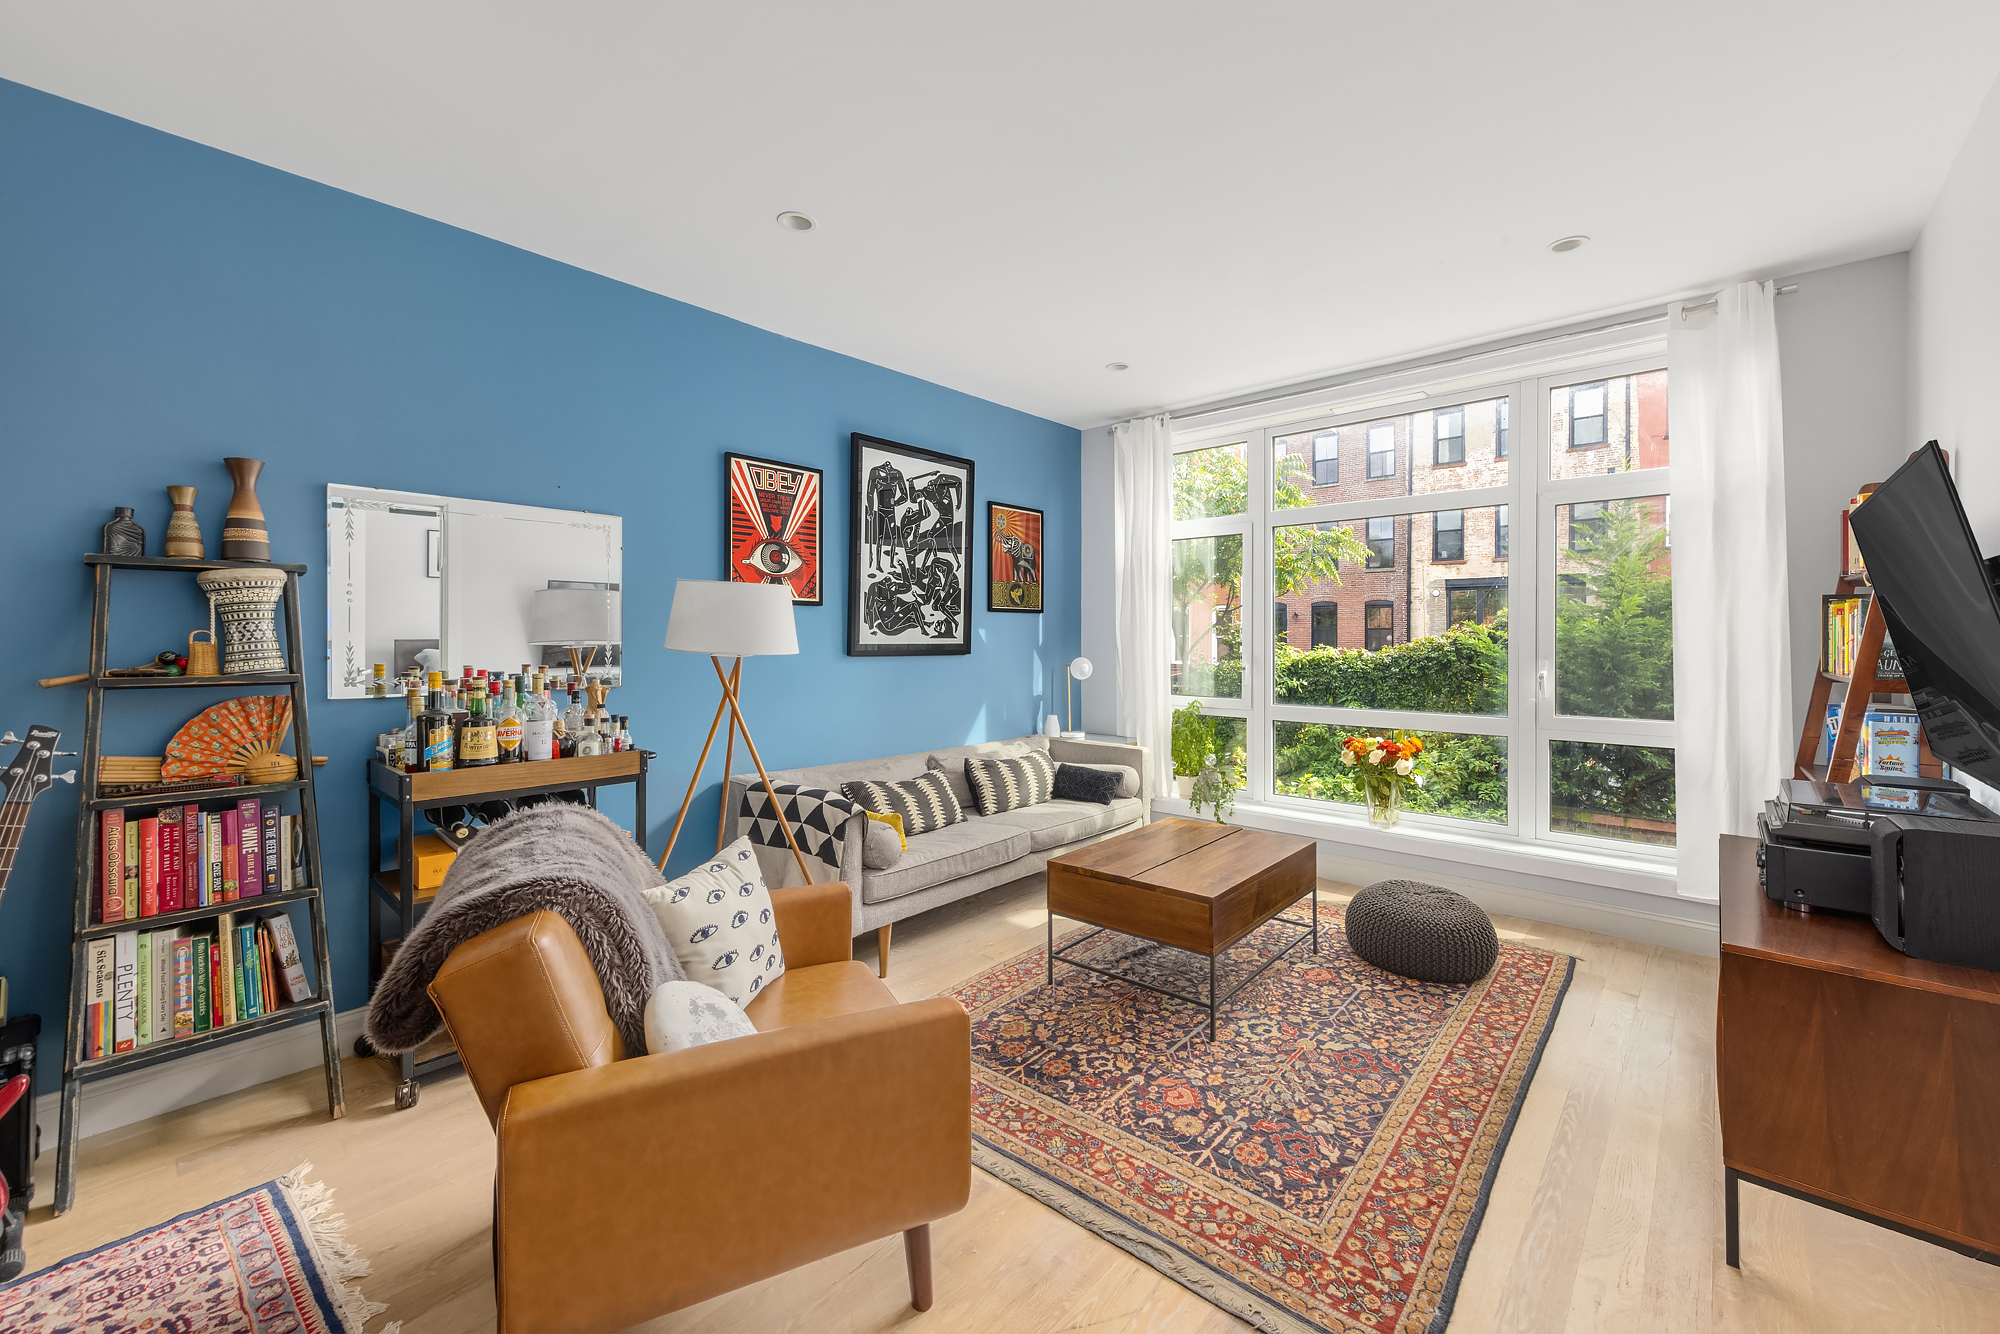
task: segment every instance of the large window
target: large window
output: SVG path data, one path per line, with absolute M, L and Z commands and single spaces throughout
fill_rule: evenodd
M 1409 730 L 1427 738 L 1423 788 L 1406 791 L 1403 829 L 1415 836 L 1459 825 L 1553 850 L 1619 847 L 1639 862 L 1671 849 L 1675 836 L 1669 453 L 1666 426 L 1666 374 L 1657 359 L 1586 366 L 1582 374 L 1501 377 L 1452 398 L 1417 378 L 1372 388 L 1378 402 L 1404 388 L 1412 405 L 1400 412 L 1300 413 L 1249 429 L 1190 429 L 1176 445 L 1174 551 L 1175 694 L 1203 699 L 1204 713 L 1241 731 L 1245 798 L 1355 820 L 1363 795 L 1339 757 L 1342 738 Z M 1270 626 L 1246 625 L 1245 609 L 1272 608 Z M 1510 518 L 1517 510 L 1529 516 L 1516 535 Z

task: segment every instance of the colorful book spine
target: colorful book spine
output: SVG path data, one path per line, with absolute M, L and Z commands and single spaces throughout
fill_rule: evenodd
M 203 847 L 204 862 L 203 905 L 209 906 L 220 902 L 220 857 L 218 847 L 220 832 L 220 821 L 217 813 L 204 813 L 202 817 L 204 842 Z
M 134 1011 L 135 1045 L 141 1048 L 150 1045 L 152 1040 L 153 998 L 152 993 L 151 932 L 137 933 L 135 956 L 135 996 Z
M 302 956 L 289 914 L 281 914 L 267 920 L 272 937 L 275 975 L 278 993 L 291 1003 L 312 1000 L 314 993 L 303 965 Z
M 217 921 L 217 1000 L 218 1022 L 225 1026 L 237 1022 L 240 1016 L 240 1005 L 237 1000 L 235 983 L 238 970 L 235 955 L 235 936 L 233 914 L 222 914 Z
M 123 931 L 113 936 L 113 1051 L 121 1053 L 133 1050 L 136 1046 L 137 958 L 137 931 Z
M 245 986 L 248 1017 L 259 1018 L 264 1012 L 258 974 L 255 964 L 256 956 L 255 931 L 254 924 L 246 924 L 239 929 L 240 949 L 245 971 Z
M 184 854 L 182 843 L 182 807 L 169 805 L 158 813 L 161 861 L 158 891 L 159 912 L 168 913 L 178 911 L 182 905 L 181 879 Z
M 201 830 L 201 813 L 197 807 L 191 804 L 183 807 L 182 834 L 183 845 L 182 908 L 191 908 L 206 905 L 201 895 L 201 888 L 204 851 L 200 838 Z
M 98 1059 L 109 1054 L 106 1043 L 115 985 L 115 947 L 111 938 L 100 937 L 90 939 L 86 954 L 86 1016 L 87 1020 L 86 1059 Z
M 243 940 L 240 930 L 232 924 L 230 935 L 231 947 L 229 951 L 232 975 L 232 990 L 235 1016 L 240 1020 L 254 1017 L 249 1008 L 249 992 L 242 950 Z
M 268 923 L 261 924 L 258 933 L 259 946 L 260 994 L 264 1001 L 266 1014 L 271 1013 L 280 1007 L 278 988 L 275 979 L 274 956 L 271 931 Z
M 177 1039 L 191 1036 L 194 1032 L 194 1000 L 193 939 L 178 936 L 172 943 L 172 1035 Z
M 137 918 L 141 872 L 141 858 L 139 837 L 140 821 L 126 820 L 124 832 L 124 860 L 123 907 L 124 921 Z
M 140 862 L 139 867 L 138 916 L 145 917 L 157 916 L 160 912 L 159 891 L 162 864 L 160 838 L 160 823 L 157 816 L 146 816 L 139 819 Z
M 193 937 L 193 1010 L 194 1032 L 199 1033 L 208 1031 L 213 1027 L 212 968 L 213 943 L 207 935 Z
M 123 891 L 125 814 L 123 810 L 106 810 L 101 817 L 100 856 L 100 889 L 99 922 L 107 924 L 125 921 Z
M 261 882 L 263 894 L 275 894 L 282 892 L 280 884 L 281 852 L 280 825 L 283 817 L 274 801 L 263 805 L 262 812 L 262 839 Z
M 219 812 L 218 857 L 220 894 L 216 902 L 234 902 L 238 896 L 237 872 L 240 865 L 240 833 L 238 827 L 238 814 L 233 808 Z
M 237 811 L 239 834 L 238 898 L 261 896 L 263 883 L 262 866 L 262 825 L 259 800 L 255 798 L 246 798 L 239 802 Z
M 177 933 L 172 931 L 158 931 L 151 934 L 152 1004 L 152 1033 L 154 1042 L 167 1042 L 173 1039 L 173 943 Z
M 289 816 L 291 835 L 289 864 L 291 878 L 289 888 L 295 890 L 307 888 L 306 865 L 302 815 Z

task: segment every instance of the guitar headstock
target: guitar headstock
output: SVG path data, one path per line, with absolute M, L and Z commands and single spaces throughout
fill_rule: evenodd
M 58 778 L 74 782 L 74 772 L 56 776 L 52 770 L 59 734 L 57 729 L 41 725 L 30 726 L 27 738 L 23 740 L 13 760 L 0 774 L 0 781 L 4 781 L 5 793 L 4 804 L 29 804 Z M 15 740 L 9 732 L 5 740 Z

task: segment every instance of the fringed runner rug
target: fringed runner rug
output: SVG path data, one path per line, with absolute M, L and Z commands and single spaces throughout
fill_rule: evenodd
M 366 1300 L 348 1282 L 368 1273 L 368 1265 L 342 1237 L 344 1222 L 330 1214 L 331 1190 L 305 1179 L 312 1166 L 304 1163 L 292 1173 L 127 1238 L 74 1257 L 0 1287 L 0 1330 L 10 1334 L 64 1334 L 68 1332 L 183 1331 L 211 1334 L 363 1334 L 364 1323 L 385 1308 Z M 376 1334 L 394 1334 L 394 1323 Z
M 1348 949 L 1338 913 L 1323 907 L 1320 955 L 1301 946 L 1223 1008 L 1216 1041 L 1207 1041 L 1205 1009 L 1060 963 L 1052 985 L 1040 947 L 948 992 L 972 1014 L 974 1161 L 1256 1327 L 1277 1334 L 1442 1334 L 1501 1156 L 1572 974 L 1570 956 L 1502 942 L 1495 971 L 1470 987 L 1418 983 L 1367 965 Z M 1189 996 L 1206 991 L 1207 958 L 1109 932 L 1090 941 L 1085 957 Z M 1295 937 L 1287 927 L 1267 923 L 1220 960 L 1222 992 Z

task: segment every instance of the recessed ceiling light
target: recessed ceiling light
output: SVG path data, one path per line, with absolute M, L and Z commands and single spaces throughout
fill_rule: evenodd
M 777 214 L 776 223 L 786 229 L 796 231 L 805 231 L 813 229 L 816 225 L 813 219 L 807 215 L 793 210 Z
M 1129 369 L 1128 364 L 1123 362 L 1111 362 L 1106 365 L 1105 369 L 1114 372 L 1121 372 Z
M 1564 237 L 1550 243 L 1548 249 L 1554 253 L 1566 253 L 1580 248 L 1586 244 L 1590 238 L 1583 235 L 1573 235 Z

